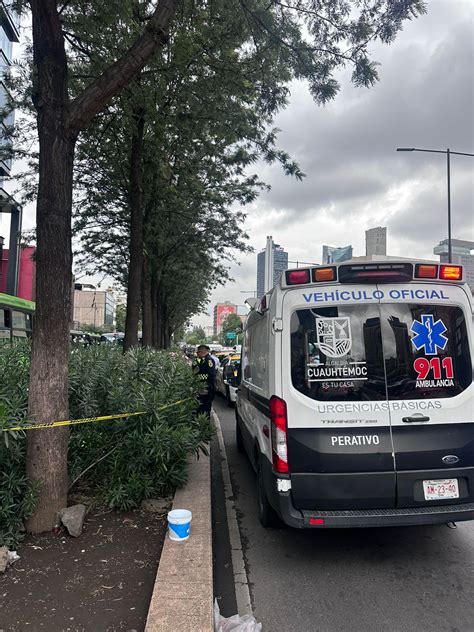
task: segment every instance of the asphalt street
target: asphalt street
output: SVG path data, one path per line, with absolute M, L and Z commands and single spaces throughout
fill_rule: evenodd
M 235 422 L 234 410 L 227 408 L 224 398 L 217 396 L 213 404 L 221 423 L 232 482 L 255 618 L 263 624 L 263 632 L 383 632 L 474 632 L 474 522 L 459 523 L 456 531 L 445 526 L 347 530 L 297 530 L 286 527 L 265 530 L 258 521 L 255 476 L 247 458 L 237 452 L 234 433 Z

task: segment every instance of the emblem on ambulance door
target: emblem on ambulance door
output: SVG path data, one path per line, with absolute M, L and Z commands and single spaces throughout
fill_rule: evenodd
M 316 344 L 325 355 L 332 358 L 339 358 L 349 353 L 352 345 L 350 323 L 349 318 L 345 317 L 339 318 L 316 318 L 316 330 L 317 340 Z
M 459 457 L 458 457 L 455 455 L 447 455 L 441 458 L 442 462 L 448 465 L 452 465 L 455 464 L 459 462 Z

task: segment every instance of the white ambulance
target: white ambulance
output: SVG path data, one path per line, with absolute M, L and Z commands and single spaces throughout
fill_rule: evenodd
M 443 523 L 474 519 L 473 300 L 469 286 L 463 280 L 463 266 L 405 260 L 372 262 L 355 260 L 338 265 L 302 268 L 285 271 L 280 282 L 248 316 L 242 355 L 242 377 L 236 405 L 236 434 L 239 450 L 245 449 L 257 473 L 260 521 L 270 527 L 279 518 L 288 525 L 301 528 L 366 527 Z

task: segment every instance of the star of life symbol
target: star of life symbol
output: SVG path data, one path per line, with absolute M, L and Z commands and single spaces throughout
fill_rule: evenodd
M 351 337 L 350 320 L 345 316 L 340 318 L 316 318 L 316 332 L 317 340 L 316 344 L 325 355 L 332 358 L 339 358 L 347 354 L 351 350 L 352 342 Z
M 448 341 L 447 337 L 443 335 L 447 329 L 440 318 L 435 323 L 433 315 L 421 315 L 421 322 L 414 319 L 410 331 L 416 335 L 412 338 L 412 342 L 417 351 L 423 348 L 425 355 L 435 355 L 438 353 L 437 349 L 444 350 Z

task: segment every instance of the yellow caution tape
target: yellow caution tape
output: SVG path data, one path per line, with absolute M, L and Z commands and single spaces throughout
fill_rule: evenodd
M 1 428 L 2 432 L 18 431 L 38 429 L 59 427 L 104 421 L 138 416 L 147 414 L 147 411 L 139 411 L 141 412 L 124 413 L 113 415 L 92 417 L 80 419 L 39 423 L 29 425 L 6 428 Z M 187 398 L 158 408 L 157 412 L 164 410 L 171 407 L 176 406 L 190 400 L 192 398 Z

